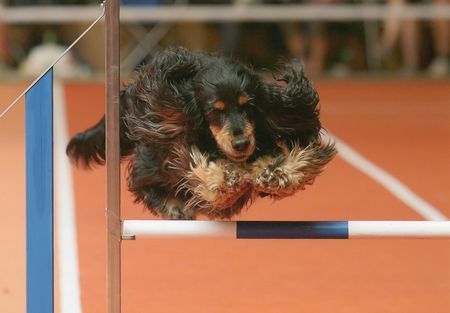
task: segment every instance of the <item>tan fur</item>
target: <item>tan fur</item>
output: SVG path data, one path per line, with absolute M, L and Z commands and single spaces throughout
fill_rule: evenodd
M 317 176 L 322 173 L 326 164 L 335 156 L 336 152 L 333 144 L 325 143 L 327 144 L 313 144 L 303 149 L 296 143 L 288 154 L 283 154 L 274 158 L 264 156 L 253 163 L 251 171 L 254 178 L 255 186 L 255 191 L 269 194 L 275 198 L 279 199 L 294 194 L 296 191 L 305 189 L 306 185 L 311 185 Z M 286 151 L 287 147 L 282 149 Z
M 233 205 L 240 197 L 250 189 L 250 175 L 236 164 L 227 160 L 218 160 L 214 162 L 208 161 L 207 156 L 203 154 L 196 148 L 192 148 L 191 155 L 191 170 L 188 174 L 186 179 L 189 183 L 189 188 L 194 194 L 190 201 L 186 205 L 190 207 L 199 207 L 205 210 L 217 210 L 226 209 Z
M 224 110 L 226 105 L 225 104 L 223 101 L 216 101 L 214 104 L 214 108 L 218 110 Z
M 243 105 L 247 104 L 248 100 L 248 98 L 244 96 L 239 96 L 238 101 L 239 104 L 242 105 Z
M 273 164 L 274 160 L 275 159 L 271 156 L 265 156 L 258 158 L 256 161 L 251 164 L 250 170 L 253 176 L 253 177 L 257 177 L 257 175 L 266 169 Z
M 188 212 L 196 210 L 211 216 L 222 218 L 230 215 L 228 211 L 237 207 L 240 211 L 241 205 L 234 206 L 240 201 L 244 201 L 247 205 L 255 199 L 259 194 L 267 194 L 276 200 L 289 196 L 313 183 L 316 177 L 324 170 L 325 166 L 337 153 L 332 143 L 317 143 L 310 145 L 303 149 L 298 144 L 294 144 L 290 150 L 285 144 L 280 144 L 281 151 L 279 155 L 261 157 L 251 164 L 233 162 L 227 159 L 222 159 L 210 161 L 208 155 L 201 153 L 197 147 L 193 146 L 190 152 L 181 150 L 177 152 L 180 156 L 189 154 L 190 163 L 187 167 L 176 158 L 170 163 L 171 167 L 183 168 L 185 176 L 181 178 L 177 193 L 183 192 L 192 194 L 191 198 L 185 205 L 183 210 Z

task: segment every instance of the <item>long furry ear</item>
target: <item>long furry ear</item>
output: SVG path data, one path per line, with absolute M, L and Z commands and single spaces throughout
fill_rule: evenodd
M 180 83 L 192 79 L 192 77 L 196 75 L 200 66 L 198 54 L 190 51 L 182 47 L 172 47 L 157 53 L 150 64 L 153 69 L 154 78 L 163 81 L 175 83 L 175 82 Z
M 198 55 L 183 48 L 172 48 L 157 54 L 152 62 L 138 70 L 135 80 L 126 88 L 123 101 L 127 102 L 127 114 L 124 119 L 129 132 L 128 136 L 136 141 L 148 141 L 160 144 L 168 144 L 181 136 L 188 136 L 193 129 L 192 125 L 200 125 L 202 116 L 196 106 L 195 94 L 192 89 L 191 79 L 198 73 L 199 65 Z
M 319 96 L 311 81 L 306 77 L 302 63 L 296 60 L 293 60 L 284 64 L 275 76 L 277 82 L 269 83 L 265 83 L 263 87 L 266 100 L 263 106 L 267 117 L 268 124 L 275 136 L 283 139 L 298 140 L 303 147 L 319 136 L 321 125 L 319 118 Z
M 312 107 L 316 107 L 319 102 L 319 96 L 312 83 L 310 79 L 306 75 L 303 62 L 295 59 L 294 59 L 289 62 L 283 63 L 280 67 L 278 71 L 274 76 L 277 82 L 285 84 L 284 89 L 285 96 L 289 98 L 294 101 L 300 101 L 306 106 Z

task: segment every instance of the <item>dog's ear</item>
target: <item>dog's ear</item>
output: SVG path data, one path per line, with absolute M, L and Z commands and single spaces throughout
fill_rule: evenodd
M 168 144 L 181 136 L 188 136 L 193 127 L 202 123 L 202 116 L 196 106 L 195 94 L 192 89 L 192 79 L 198 72 L 200 64 L 198 54 L 190 52 L 183 48 L 171 48 L 157 54 L 151 63 L 139 69 L 133 82 L 126 88 L 123 100 L 127 103 L 127 114 L 124 119 L 127 125 L 129 136 L 137 141 L 147 140 L 155 143 Z
M 203 68 L 201 58 L 204 56 L 200 53 L 190 51 L 183 47 L 173 47 L 165 50 L 155 57 L 153 64 L 154 72 L 154 76 L 153 81 L 159 81 L 161 85 L 159 97 L 166 100 L 165 102 L 172 102 L 173 104 L 168 106 L 170 116 L 170 110 L 173 110 L 173 114 L 180 117 L 179 123 L 189 123 L 190 125 L 184 125 L 185 131 L 192 130 L 199 126 L 203 123 L 203 116 L 202 112 L 198 107 L 196 96 L 192 84 L 193 79 Z
M 156 80 L 169 82 L 178 84 L 189 80 L 198 73 L 200 65 L 198 53 L 192 52 L 182 47 L 171 47 L 156 54 L 151 63 L 153 70 L 154 79 Z
M 295 140 L 300 142 L 303 146 L 308 144 L 319 136 L 321 125 L 319 118 L 319 96 L 311 81 L 306 77 L 302 63 L 296 60 L 283 64 L 275 76 L 276 82 L 270 83 L 264 83 L 263 88 L 264 99 L 262 105 L 266 115 L 269 126 L 274 135 L 283 139 Z

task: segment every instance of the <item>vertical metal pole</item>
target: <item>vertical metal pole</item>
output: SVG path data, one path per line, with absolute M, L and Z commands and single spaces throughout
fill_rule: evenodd
M 107 0 L 106 3 L 106 110 L 106 151 L 107 173 L 107 280 L 107 313 L 120 313 L 121 309 L 121 232 L 120 209 L 120 157 L 119 124 L 119 72 L 120 64 L 119 41 L 119 0 Z

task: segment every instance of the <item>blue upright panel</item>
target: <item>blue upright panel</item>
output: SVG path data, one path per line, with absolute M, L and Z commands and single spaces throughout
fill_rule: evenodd
M 53 100 L 53 90 L 52 86 L 53 74 L 51 69 L 26 94 L 26 205 L 27 211 L 26 215 L 27 275 L 27 313 L 50 313 L 54 311 L 53 302 L 54 298 L 53 247 L 53 122 L 52 106 Z

